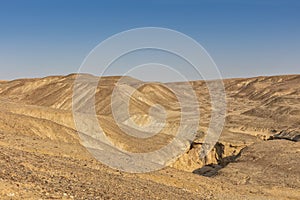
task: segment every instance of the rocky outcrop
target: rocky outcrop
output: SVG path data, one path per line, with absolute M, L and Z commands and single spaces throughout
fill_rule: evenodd
M 300 131 L 294 130 L 283 130 L 279 132 L 280 133 L 275 134 L 269 138 L 269 140 L 280 139 L 284 139 L 296 142 L 300 141 Z

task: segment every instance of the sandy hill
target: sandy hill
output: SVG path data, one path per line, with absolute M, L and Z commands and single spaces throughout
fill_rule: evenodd
M 226 90 L 227 112 L 225 125 L 220 139 L 208 156 L 204 159 L 199 159 L 199 154 L 209 122 L 211 109 L 210 98 L 205 82 L 201 81 L 191 82 L 199 100 L 201 117 L 198 132 L 201 136 L 191 143 L 183 155 L 168 167 L 162 170 L 144 174 L 131 174 L 111 169 L 95 160 L 82 145 L 75 127 L 72 110 L 72 99 L 74 82 L 77 75 L 73 74 L 66 76 L 55 76 L 33 79 L 22 79 L 11 81 L 0 81 L 0 195 L 1 199 L 110 199 L 175 199 L 300 199 L 300 142 L 300 75 L 294 75 L 240 79 L 228 79 L 223 81 Z M 103 77 L 98 85 L 95 101 L 97 117 L 104 131 L 115 144 L 131 152 L 149 152 L 160 148 L 171 141 L 180 121 L 180 106 L 175 95 L 163 85 L 158 83 L 149 83 L 139 88 L 131 96 L 129 109 L 130 117 L 136 124 L 145 125 L 152 119 L 147 113 L 153 105 L 160 104 L 166 108 L 167 117 L 166 124 L 159 135 L 144 139 L 128 136 L 116 125 L 111 106 L 111 100 L 113 89 L 121 77 Z M 143 82 L 126 76 L 126 84 L 121 87 L 126 91 L 132 91 L 134 87 Z M 79 109 L 89 111 L 85 103 L 92 100 L 78 96 Z M 137 133 L 143 134 L 143 130 L 138 130 L 122 118 L 123 128 L 127 128 Z M 114 103 L 118 113 L 124 111 L 119 101 L 126 96 L 119 95 Z M 85 75 L 86 80 L 98 80 L 96 76 Z M 181 88 L 183 83 L 169 83 L 176 87 Z M 83 91 L 88 92 L 82 84 Z

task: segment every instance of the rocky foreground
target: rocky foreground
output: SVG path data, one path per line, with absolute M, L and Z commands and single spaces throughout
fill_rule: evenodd
M 213 149 L 205 159 L 200 159 L 199 155 L 208 128 L 211 108 L 209 94 L 204 81 L 191 82 L 200 102 L 201 118 L 197 137 L 180 157 L 168 167 L 154 172 L 138 174 L 127 173 L 109 168 L 96 160 L 82 144 L 74 124 L 72 109 L 73 86 L 76 75 L 30 79 L 0 81 L 0 199 L 300 199 L 300 87 L 300 75 L 249 78 L 224 80 L 227 104 L 226 122 L 221 136 Z M 158 84 L 150 83 L 142 87 L 132 96 L 131 117 L 138 124 L 147 124 L 149 120 L 148 109 L 153 105 L 159 103 L 166 106 L 171 117 L 161 135 L 155 138 L 142 140 L 125 135 L 116 127 L 110 107 L 110 97 L 116 83 L 120 77 L 105 77 L 96 95 L 96 110 L 99 121 L 105 121 L 102 128 L 112 141 L 129 151 L 136 152 L 152 151 L 163 146 L 172 139 L 171 130 L 177 125 L 180 109 L 175 97 L 164 87 Z M 129 79 L 128 89 L 139 80 Z M 183 83 L 169 83 L 179 87 Z

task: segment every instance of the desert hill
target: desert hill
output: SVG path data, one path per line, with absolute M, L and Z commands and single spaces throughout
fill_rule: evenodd
M 42 78 L 0 81 L 0 195 L 2 199 L 111 199 L 223 199 L 300 199 L 300 173 L 300 117 L 300 75 L 227 79 L 223 81 L 226 93 L 226 119 L 222 134 L 217 144 L 205 159 L 200 159 L 199 155 L 208 126 L 211 114 L 210 96 L 205 81 L 195 81 L 191 82 L 200 104 L 200 120 L 197 137 L 188 147 L 183 155 L 177 158 L 170 166 L 158 171 L 142 174 L 132 174 L 112 169 L 100 163 L 83 146 L 75 126 L 72 110 L 73 92 L 76 74 L 65 76 L 54 76 Z M 128 129 L 138 135 L 148 131 L 140 130 L 129 122 L 125 115 L 120 118 L 124 126 L 120 128 L 116 124 L 111 106 L 111 99 L 114 88 L 121 77 L 102 77 L 95 95 L 95 110 L 100 124 L 106 134 L 117 146 L 132 152 L 149 152 L 160 148 L 172 141 L 180 120 L 180 106 L 176 97 L 166 86 L 171 85 L 180 88 L 185 83 L 169 83 L 165 85 L 158 83 L 148 83 L 139 88 L 131 96 L 129 109 L 130 119 L 139 125 L 145 125 L 154 119 L 161 119 L 159 112 L 155 117 L 147 115 L 153 105 L 159 104 L 166 108 L 166 122 L 160 134 L 147 138 L 138 138 L 124 134 L 121 128 Z M 144 82 L 126 76 L 126 84 L 121 85 L 125 92 L 133 91 L 134 87 Z M 85 107 L 91 99 L 87 99 L 82 95 L 75 98 L 80 110 L 89 111 L 90 107 Z M 123 110 L 121 101 L 127 97 L 120 94 L 113 103 L 120 114 Z M 88 81 L 99 79 L 90 75 L 81 75 Z M 92 82 L 82 84 L 83 94 L 88 93 L 85 89 Z M 90 135 L 83 131 L 82 135 Z M 154 123 L 160 124 L 159 120 Z

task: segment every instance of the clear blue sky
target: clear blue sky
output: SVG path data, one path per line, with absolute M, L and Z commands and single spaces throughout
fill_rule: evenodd
M 13 79 L 23 77 L 37 77 L 58 74 L 69 74 L 77 71 L 84 58 L 97 44 L 111 35 L 128 29 L 147 26 L 155 26 L 169 28 L 185 33 L 199 42 L 208 51 L 215 61 L 224 77 L 245 77 L 261 75 L 286 74 L 300 74 L 300 1 L 294 0 L 205 0 L 201 1 L 159 0 L 122 0 L 98 1 L 90 0 L 86 1 L 70 0 L 0 0 L 0 66 L 1 72 L 0 79 Z

